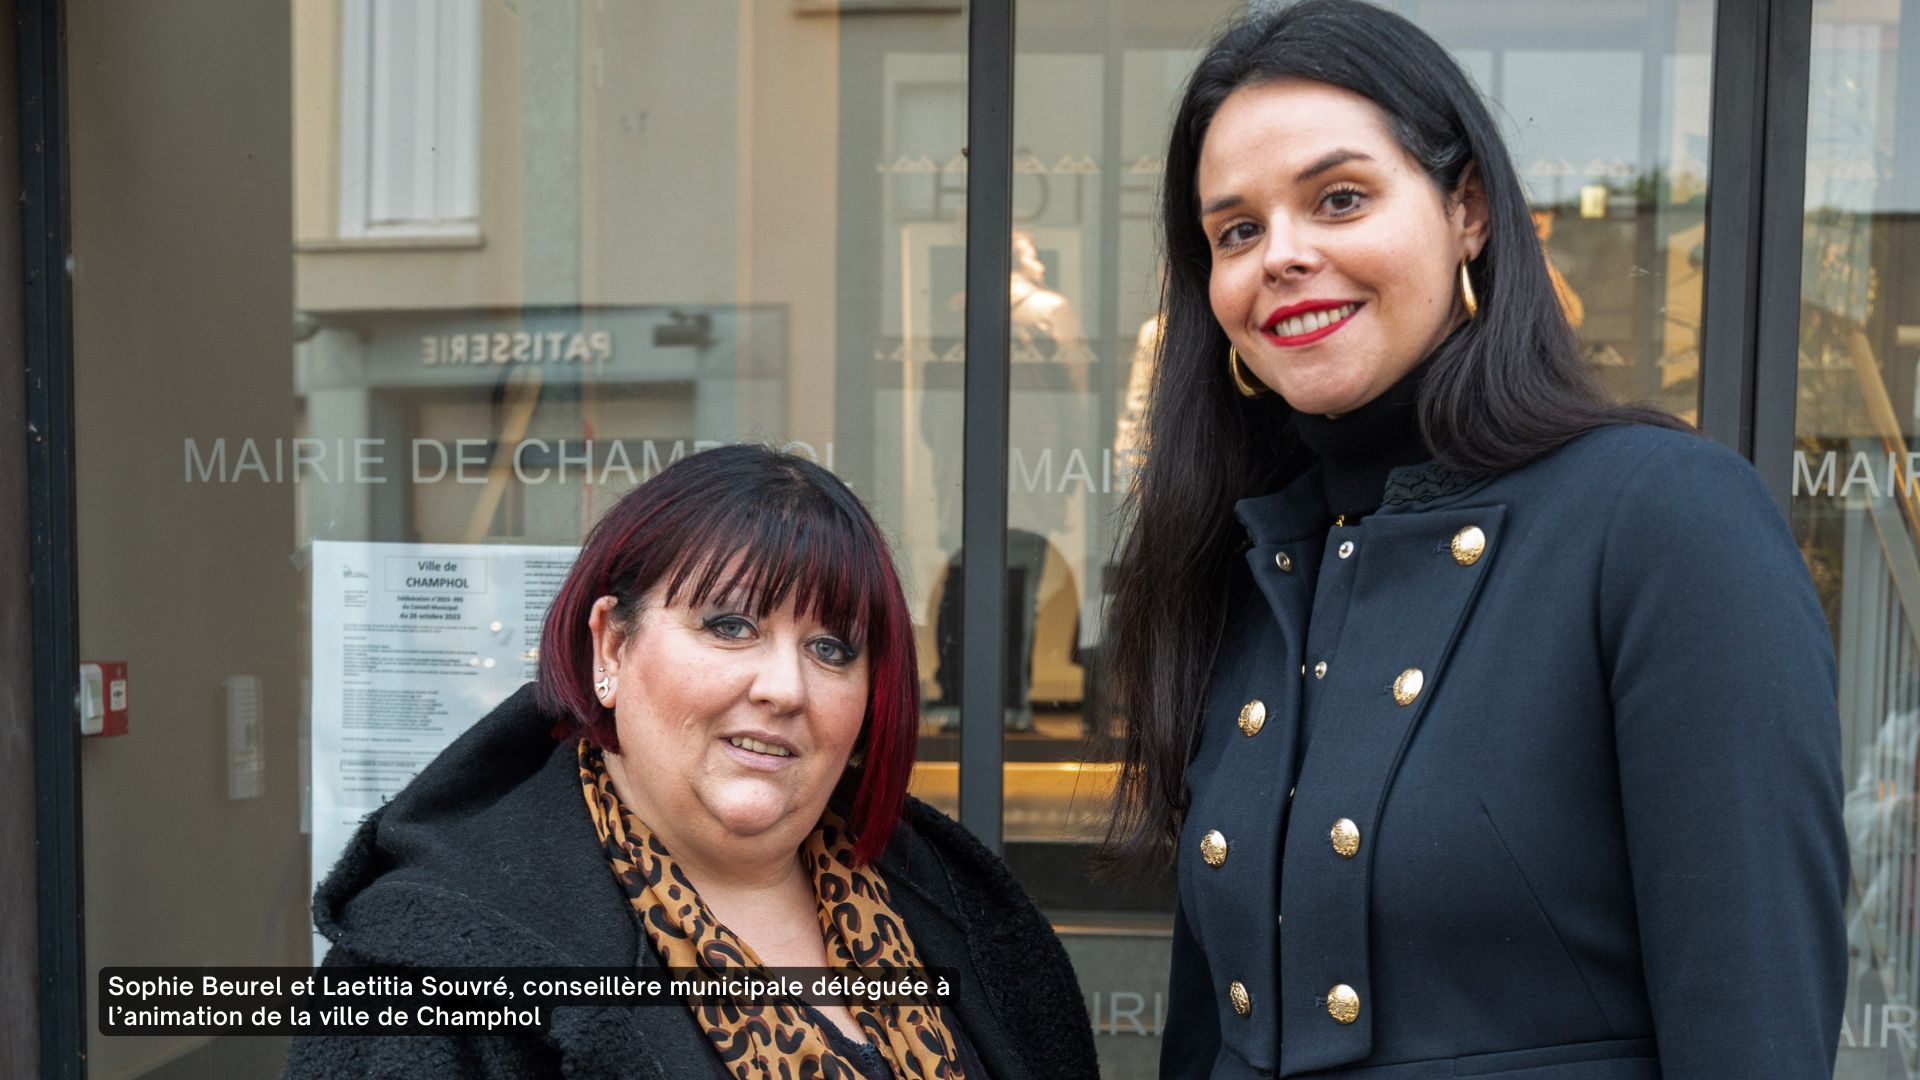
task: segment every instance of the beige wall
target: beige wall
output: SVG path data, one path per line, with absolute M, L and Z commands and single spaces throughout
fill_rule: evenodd
M 742 428 L 823 443 L 833 438 L 839 25 L 834 17 L 797 17 L 788 4 L 689 5 L 663 2 L 581 6 L 577 20 L 577 131 L 527 110 L 552 106 L 554 87 L 529 85 L 530 71 L 552 76 L 553 24 L 525 24 L 527 6 L 483 5 L 481 237 L 478 243 L 357 243 L 338 240 L 338 0 L 262 5 L 242 0 L 183 0 L 152 9 L 77 0 L 70 10 L 82 653 L 131 663 L 132 734 L 83 746 L 88 960 L 91 965 L 304 963 L 308 952 L 306 838 L 299 832 L 298 718 L 303 707 L 306 619 L 297 492 L 290 483 L 210 483 L 185 479 L 184 442 L 252 438 L 265 448 L 300 433 L 291 326 L 294 311 L 514 308 L 522 303 L 783 305 L 789 314 L 789 391 L 783 416 L 741 416 Z M 223 678 L 258 674 L 266 691 L 266 795 L 227 800 Z M 198 1040 L 91 1039 L 95 1076 L 132 1076 L 191 1049 Z M 523 237 L 523 221 L 551 199 L 578 204 L 579 235 Z M 576 292 L 558 291 L 537 269 L 553 257 L 577 259 Z M 557 148 L 578 155 L 561 186 L 528 155 Z
M 460 241 L 345 241 L 339 238 L 339 0 L 173 0 L 160 8 L 74 0 L 70 18 L 81 633 L 84 656 L 131 663 L 132 734 L 83 746 L 87 948 L 89 965 L 303 964 L 309 957 L 307 839 L 300 831 L 298 738 L 307 662 L 304 550 L 316 503 L 288 482 L 211 483 L 185 477 L 184 442 L 252 439 L 265 448 L 305 432 L 294 362 L 294 312 L 512 310 L 523 305 L 757 305 L 784 309 L 788 350 L 783 405 L 761 413 L 742 395 L 740 434 L 828 444 L 836 428 L 838 259 L 883 255 L 843 251 L 837 212 L 842 171 L 871 169 L 885 133 L 863 131 L 841 146 L 838 17 L 796 14 L 789 2 L 482 5 L 480 239 Z M 266 791 L 259 799 L 228 800 L 223 678 L 259 675 L 265 694 Z M 93 1075 L 129 1078 L 192 1051 L 201 1040 L 90 1038 Z M 598 404 L 602 433 L 659 432 L 676 438 L 692 409 L 666 385 L 660 399 Z M 424 407 L 413 420 L 427 438 L 485 433 L 488 409 L 470 396 Z M 408 494 L 425 519 L 462 519 L 470 491 L 424 485 Z M 579 495 L 556 488 L 526 494 L 542 526 L 578 519 L 562 502 Z M 566 410 L 535 419 L 530 435 L 562 435 L 580 423 Z M 554 229 L 555 209 L 574 212 L 577 228 Z
M 293 230 L 298 306 L 307 311 L 493 307 L 518 305 L 522 299 L 521 18 L 512 5 L 482 4 L 480 240 L 341 240 L 338 229 L 340 108 L 338 0 L 292 0 L 292 39 L 273 60 L 279 67 L 279 85 L 286 85 L 288 64 L 292 74 Z
M 286 6 L 239 0 L 171 0 L 163 6 L 75 0 L 67 8 L 69 29 L 80 628 L 83 657 L 129 661 L 132 734 L 88 741 L 82 748 L 86 937 L 90 991 L 102 964 L 292 964 L 305 959 L 308 883 L 299 817 L 296 749 L 302 667 L 292 489 L 284 485 L 183 484 L 183 438 L 273 439 L 292 435 L 291 349 L 289 15 Z M 224 676 L 260 675 L 265 697 L 266 794 L 243 802 L 226 799 Z M 105 1079 L 128 1076 L 190 1048 L 195 1040 L 90 1037 L 90 1074 Z
M 297 305 L 305 311 L 468 309 L 545 303 L 599 305 L 787 305 L 790 323 L 789 395 L 786 416 L 742 416 L 742 430 L 823 443 L 832 434 L 838 158 L 838 18 L 796 15 L 790 4 L 738 0 L 738 6 L 637 0 L 615 5 L 578 5 L 576 72 L 555 71 L 529 39 L 567 25 L 550 17 L 535 26 L 504 4 L 483 7 L 480 241 L 342 241 L 337 234 L 339 110 L 339 0 L 293 0 L 295 269 Z M 579 235 L 523 234 L 529 207 L 557 202 L 578 206 Z M 577 291 L 559 287 L 541 269 L 557 260 L 579 274 Z M 540 168 L 544 154 L 577 153 L 578 169 L 557 172 Z M 569 105 L 578 105 L 575 134 L 561 130 Z M 577 103 L 555 100 L 569 81 L 577 83 Z
M 738 97 L 744 111 L 736 151 L 738 173 L 746 180 L 740 195 L 740 225 L 736 242 L 741 303 L 785 303 L 790 317 L 790 370 L 803 376 L 789 382 L 788 437 L 820 445 L 832 439 L 835 421 L 836 261 L 838 257 L 837 175 L 842 155 L 872 154 L 867 146 L 842 148 L 838 111 L 840 23 L 836 17 L 795 17 L 790 6 L 742 0 Z

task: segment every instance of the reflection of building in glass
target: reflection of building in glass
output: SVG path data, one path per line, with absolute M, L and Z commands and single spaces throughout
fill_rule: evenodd
M 709 308 L 705 310 L 636 306 L 558 309 L 307 312 L 309 336 L 296 347 L 296 391 L 303 401 L 305 435 L 329 446 L 368 441 L 382 449 L 380 468 L 369 477 L 310 475 L 305 508 L 310 520 L 325 521 L 336 537 L 359 539 L 413 538 L 478 543 L 504 538 L 573 543 L 590 520 L 623 491 L 735 428 L 742 416 L 779 415 L 788 392 L 784 309 Z M 794 445 L 825 462 L 835 448 Z
M 1008 730 L 1033 731 L 1036 701 L 1056 710 L 1078 707 L 1083 691 L 1077 659 L 1078 595 L 1073 575 L 1064 558 L 1043 535 L 1016 528 L 1008 531 L 1006 585 L 1009 632 L 1006 644 L 1003 707 Z M 956 723 L 963 669 L 960 602 L 963 552 L 957 552 L 935 592 L 934 692 L 927 702 L 944 727 Z
M 718 440 L 759 439 L 815 453 L 867 498 L 898 550 L 920 638 L 930 719 L 939 721 L 965 658 L 952 647 L 967 365 L 1003 359 L 964 350 L 967 7 L 951 0 L 735 4 L 485 4 L 464 0 L 299 0 L 207 10 L 69 4 L 82 652 L 131 656 L 150 737 L 84 752 L 89 961 L 283 963 L 306 955 L 306 905 L 269 860 L 237 866 L 230 853 L 298 847 L 300 712 L 308 699 L 309 540 L 571 545 L 607 501 L 676 457 Z M 1095 3 L 1018 5 L 1010 316 L 1008 670 L 1004 775 L 1007 854 L 1068 935 L 1113 1077 L 1154 1075 L 1170 893 L 1091 884 L 1081 867 L 1112 773 L 1082 739 L 1102 683 L 1100 626 L 1124 483 L 1138 455 L 1157 327 L 1155 207 L 1169 107 L 1207 29 L 1248 5 Z M 1864 986 L 1874 1009 L 1914 1002 L 1900 887 L 1914 875 L 1906 827 L 1912 694 L 1883 662 L 1910 603 L 1892 550 L 1916 534 L 1900 505 L 1846 486 L 1848 454 L 1884 457 L 1891 433 L 1912 444 L 1920 346 L 1912 263 L 1920 166 L 1909 121 L 1916 21 L 1893 5 L 1837 0 L 1815 8 L 1799 421 L 1806 449 L 1841 454 L 1832 494 L 1803 494 L 1793 514 L 1840 643 Z M 1556 1 L 1411 7 L 1461 58 L 1505 114 L 1561 301 L 1612 392 L 1696 415 L 1713 4 Z M 263 796 L 233 805 L 195 785 L 226 733 L 211 689 L 240 672 L 259 678 L 268 762 Z M 957 739 L 929 724 L 915 790 L 951 809 L 958 799 Z M 133 1075 L 185 1047 L 104 1039 L 89 1062 L 99 1076 Z M 1895 420 L 1867 407 L 1866 372 L 1876 373 Z M 196 77 L 152 81 L 188 55 Z M 124 613 L 168 611 L 164 631 Z M 233 39 L 286 47 L 207 49 Z
M 1805 221 L 1801 254 L 1791 519 L 1837 644 L 1840 716 L 1853 880 L 1848 912 L 1853 976 L 1840 1049 L 1841 1075 L 1913 1077 L 1920 1068 L 1920 867 L 1920 833 L 1916 833 L 1916 717 L 1920 712 L 1920 486 L 1913 483 L 1920 424 L 1920 284 L 1913 256 L 1920 248 L 1920 137 L 1912 72 L 1920 68 L 1920 22 L 1911 7 L 1842 1 L 1815 11 L 1808 104 Z
M 1550 242 L 1553 231 L 1554 211 L 1550 209 L 1535 209 L 1531 215 L 1536 233 L 1539 239 L 1552 286 L 1570 325 L 1578 330 L 1585 318 L 1585 308 L 1577 293 L 1571 287 L 1553 260 Z

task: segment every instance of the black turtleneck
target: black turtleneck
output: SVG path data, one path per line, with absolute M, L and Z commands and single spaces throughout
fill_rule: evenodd
M 1419 386 L 1426 369 L 1425 361 L 1374 400 L 1339 418 L 1296 412 L 1293 417 L 1294 431 L 1321 464 L 1323 493 L 1330 513 L 1352 519 L 1372 512 L 1382 504 L 1388 473 L 1395 468 L 1427 462 L 1433 456 L 1419 435 L 1415 404 Z

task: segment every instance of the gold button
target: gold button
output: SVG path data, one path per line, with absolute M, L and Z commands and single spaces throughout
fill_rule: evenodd
M 1360 1002 L 1358 994 L 1347 984 L 1339 984 L 1332 988 L 1327 994 L 1327 1008 L 1330 1015 L 1340 1024 L 1353 1024 L 1359 1016 Z
M 1393 695 L 1397 705 L 1406 706 L 1414 702 L 1424 687 L 1424 675 L 1419 668 L 1409 668 L 1402 672 L 1393 682 Z
M 1203 860 L 1209 867 L 1219 867 L 1227 860 L 1227 841 L 1223 834 L 1216 830 L 1210 830 L 1202 838 L 1200 848 Z
M 1243 983 L 1237 980 L 1229 983 L 1228 991 L 1231 1004 L 1236 1014 L 1244 1017 L 1250 1014 L 1251 1006 L 1249 995 Z
M 1243 705 L 1238 717 L 1238 725 L 1243 734 L 1250 737 L 1256 735 L 1263 727 L 1268 711 L 1261 700 L 1253 699 Z
M 1327 673 L 1328 669 L 1327 663 L 1323 660 L 1315 664 L 1314 669 L 1314 674 L 1316 679 L 1323 679 Z
M 1343 541 L 1337 551 L 1338 557 L 1342 559 L 1349 558 L 1353 553 L 1355 546 L 1352 541 Z
M 1451 551 L 1457 563 L 1463 566 L 1471 566 L 1479 560 L 1485 551 L 1487 545 L 1486 534 L 1478 526 L 1468 526 L 1456 532 L 1451 542 Z
M 1281 572 L 1286 573 L 1291 571 L 1293 565 L 1291 557 L 1285 551 L 1275 553 L 1275 563 L 1277 567 Z
M 1361 839 L 1358 827 L 1351 819 L 1341 818 L 1336 821 L 1332 827 L 1330 837 L 1333 849 L 1341 857 L 1351 859 L 1358 853 Z

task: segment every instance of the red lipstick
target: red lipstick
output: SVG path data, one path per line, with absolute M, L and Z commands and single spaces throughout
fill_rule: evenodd
M 1363 305 L 1359 301 L 1341 300 L 1310 300 L 1282 307 L 1271 312 L 1261 327 L 1261 333 L 1268 341 L 1283 347 L 1295 347 L 1313 343 L 1326 337 L 1344 326 Z M 1288 320 L 1317 312 L 1340 309 L 1347 307 L 1354 309 L 1344 317 L 1312 330 L 1292 335 L 1282 335 L 1278 328 Z

